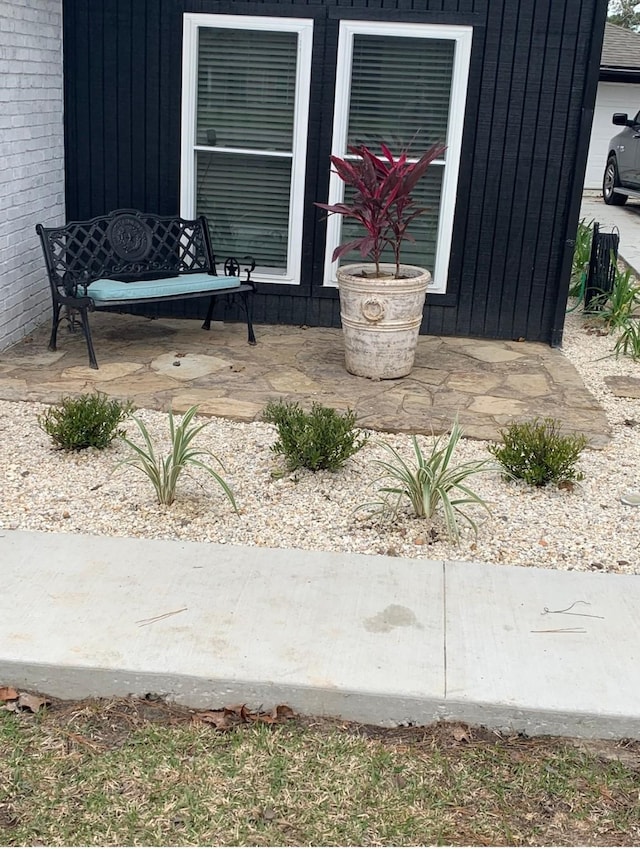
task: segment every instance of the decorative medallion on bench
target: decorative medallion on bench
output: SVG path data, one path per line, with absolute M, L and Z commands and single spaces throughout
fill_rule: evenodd
M 152 230 L 136 216 L 123 214 L 111 220 L 107 229 L 107 238 L 116 254 L 122 259 L 130 262 L 142 260 L 150 251 L 152 239 Z
M 98 369 L 87 313 L 100 308 L 206 296 L 210 298 L 203 329 L 209 330 L 215 298 L 219 295 L 239 296 L 247 321 L 249 344 L 256 344 L 252 323 L 252 297 L 256 288 L 250 277 L 256 262 L 250 257 L 244 257 L 246 280 L 240 280 L 241 267 L 238 259 L 231 257 L 224 262 L 223 274 L 218 276 L 207 221 L 204 216 L 191 220 L 175 217 L 162 217 L 133 210 L 120 210 L 86 221 L 76 221 L 57 228 L 36 227 L 43 249 L 53 302 L 52 329 L 49 348 L 55 351 L 62 307 L 66 307 L 67 317 L 79 314 L 91 366 Z

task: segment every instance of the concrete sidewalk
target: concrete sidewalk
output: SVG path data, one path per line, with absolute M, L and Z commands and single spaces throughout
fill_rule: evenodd
M 443 718 L 537 734 L 563 734 L 588 737 L 640 738 L 640 582 L 637 577 L 303 551 L 237 547 L 168 541 L 80 536 L 5 530 L 0 533 L 3 591 L 0 600 L 0 683 L 68 698 L 155 693 L 193 707 L 216 707 L 243 702 L 253 707 L 287 703 L 298 711 L 378 724 L 426 724 Z

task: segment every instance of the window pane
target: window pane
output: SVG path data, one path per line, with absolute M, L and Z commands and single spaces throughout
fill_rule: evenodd
M 196 143 L 202 145 L 250 148 L 265 150 L 292 151 L 293 140 L 297 52 L 297 32 L 277 32 L 206 27 L 200 29 L 198 55 L 197 125 Z
M 396 154 L 410 146 L 418 155 L 437 141 L 446 142 L 455 46 L 454 42 L 449 40 L 358 34 L 354 35 L 348 144 L 365 144 L 377 148 L 381 141 L 388 145 Z
M 413 194 L 415 207 L 425 208 L 427 211 L 412 222 L 409 232 L 416 242 L 407 240 L 403 242 L 401 250 L 401 262 L 426 268 L 433 272 L 435 259 L 442 181 L 444 170 L 443 165 L 431 165 L 424 176 L 418 183 Z M 356 222 L 343 219 L 341 241 L 345 242 L 363 236 L 363 228 Z M 358 251 L 354 251 L 345 256 L 339 263 L 343 264 L 363 261 Z M 387 249 L 382 257 L 384 262 L 393 262 L 393 253 Z M 347 203 L 351 195 L 346 192 Z
M 219 263 L 229 256 L 253 255 L 258 266 L 271 269 L 276 273 L 285 273 L 287 264 L 289 209 L 291 174 L 291 160 L 287 158 L 220 153 L 209 153 L 197 151 L 196 215 L 207 215 L 212 236 L 214 252 Z

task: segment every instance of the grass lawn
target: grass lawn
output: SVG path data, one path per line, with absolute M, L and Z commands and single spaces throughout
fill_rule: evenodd
M 159 701 L 113 700 L 54 704 L 38 714 L 0 712 L 0 845 L 414 845 L 423 844 L 510 845 L 637 845 L 640 841 L 640 743 L 583 743 L 568 740 L 507 738 L 483 730 L 443 724 L 427 729 L 380 729 L 318 719 L 292 719 L 276 725 L 244 724 L 222 733 L 194 718 L 194 713 Z

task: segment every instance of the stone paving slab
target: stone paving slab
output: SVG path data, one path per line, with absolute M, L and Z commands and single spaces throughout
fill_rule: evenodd
M 604 376 L 604 381 L 611 392 L 615 397 L 628 398 L 640 398 L 640 379 L 631 376 L 613 375 Z
M 91 321 L 100 370 L 88 368 L 84 338 L 61 325 L 58 352 L 48 352 L 48 325 L 44 325 L 22 342 L 0 355 L 0 399 L 54 402 L 64 395 L 98 390 L 112 397 L 131 399 L 139 407 L 182 410 L 198 402 L 203 413 L 247 421 L 257 420 L 268 399 L 287 398 L 308 406 L 315 401 L 342 410 L 353 408 L 362 426 L 378 430 L 429 434 L 447 432 L 457 415 L 467 437 L 498 440 L 500 429 L 513 420 L 549 416 L 561 420 L 567 431 L 586 433 L 593 447 L 604 447 L 611 438 L 605 413 L 562 352 L 538 343 L 481 340 L 447 337 L 419 337 L 415 368 L 409 376 L 398 380 L 374 381 L 348 374 L 344 366 L 342 335 L 340 329 L 257 325 L 257 347 L 247 345 L 244 325 L 213 322 L 211 332 L 203 331 L 197 321 L 95 313 Z

